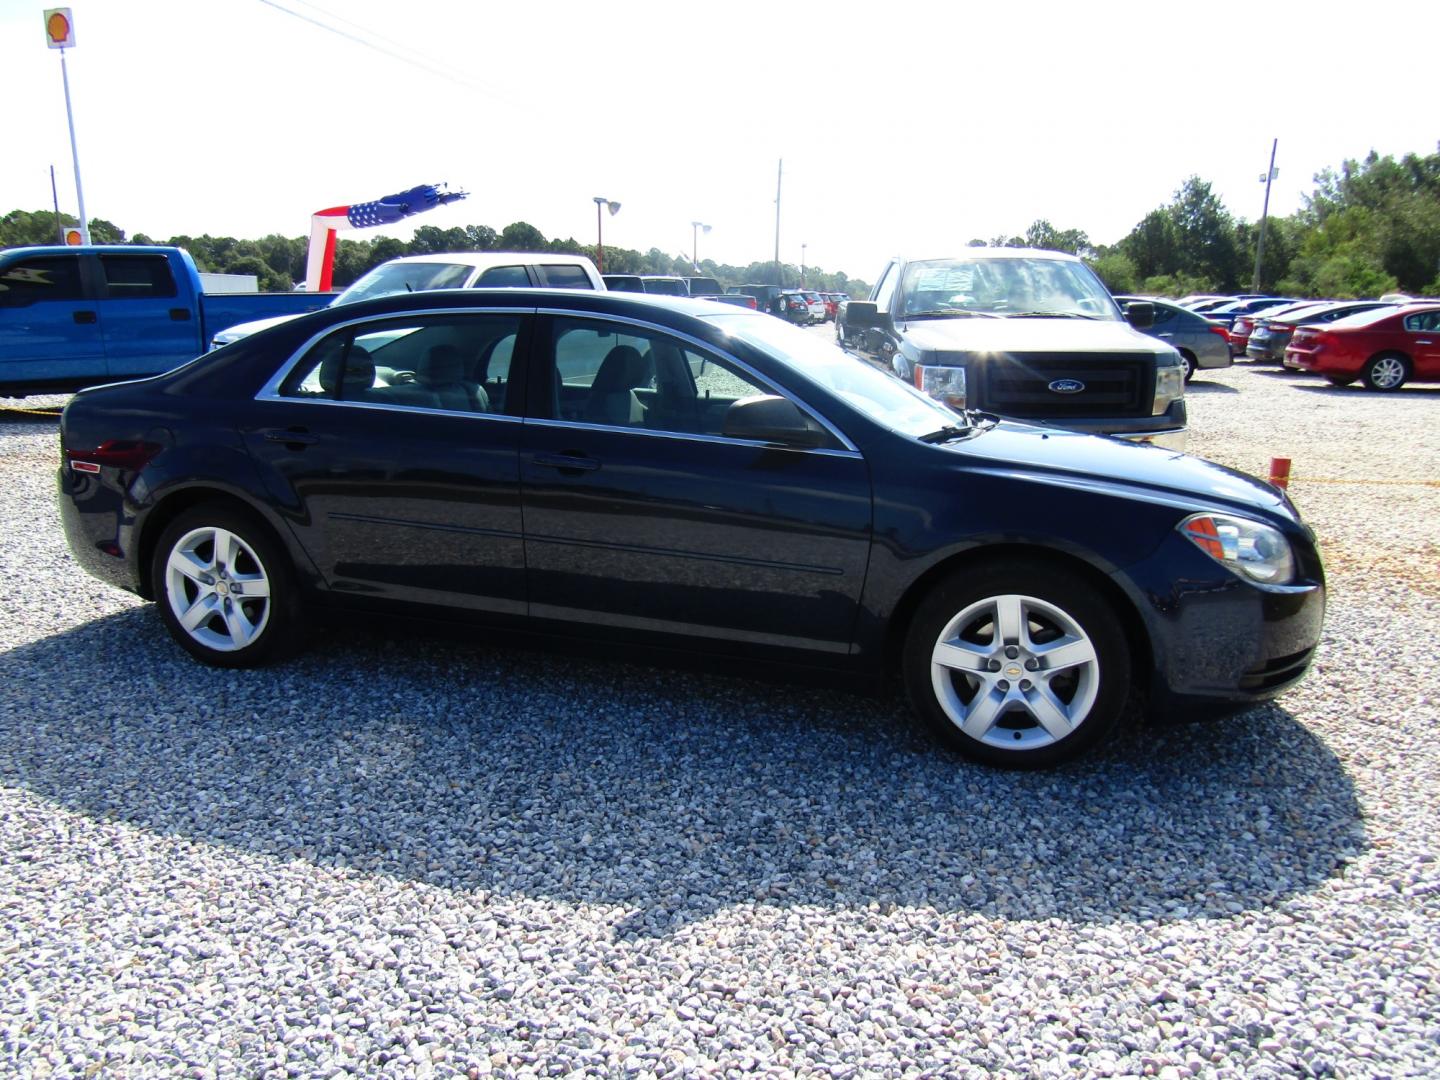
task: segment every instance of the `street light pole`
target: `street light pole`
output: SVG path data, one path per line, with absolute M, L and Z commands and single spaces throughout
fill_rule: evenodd
M 1259 293 L 1260 287 L 1261 269 L 1268 212 L 1268 205 L 1272 183 L 1277 173 L 1274 163 L 1278 144 L 1278 137 L 1272 143 L 1272 151 L 1268 170 L 1266 174 L 1260 178 L 1266 185 L 1265 195 L 1257 247 L 1257 252 L 1252 287 L 1252 292 Z
M 712 226 L 698 221 L 692 221 L 692 266 L 698 270 L 698 232 L 701 228 L 708 234 L 711 230 Z
M 800 286 L 803 290 L 805 286 L 806 268 L 806 250 L 808 245 L 802 241 L 802 261 L 800 273 Z
M 597 269 L 603 274 L 603 242 L 602 207 L 608 207 L 609 213 L 613 216 L 620 210 L 621 204 L 601 196 L 597 196 L 592 199 L 596 203 L 597 211 Z

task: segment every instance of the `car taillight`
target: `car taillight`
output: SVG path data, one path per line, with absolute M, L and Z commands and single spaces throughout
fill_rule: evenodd
M 65 458 L 73 471 L 98 475 L 102 467 L 112 467 L 129 470 L 140 469 L 162 450 L 161 444 L 135 440 L 107 440 L 94 449 L 65 449 Z
M 1223 339 L 1228 340 L 1228 330 L 1222 325 L 1212 325 L 1206 328 L 1211 332 L 1219 336 Z

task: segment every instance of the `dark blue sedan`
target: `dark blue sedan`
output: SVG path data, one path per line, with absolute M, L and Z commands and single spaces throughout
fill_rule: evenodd
M 260 664 L 297 648 L 307 624 L 322 614 L 402 615 L 629 642 L 637 658 L 661 647 L 900 676 L 913 706 L 952 747 L 990 763 L 1039 766 L 1071 757 L 1101 740 L 1135 697 L 1153 712 L 1226 711 L 1278 694 L 1303 676 L 1320 635 L 1325 584 L 1313 537 L 1283 493 L 1246 475 L 1162 449 L 950 409 L 827 342 L 767 316 L 696 301 L 568 291 L 473 290 L 396 296 L 323 311 L 268 330 L 154 378 L 79 392 L 63 412 L 60 505 L 72 552 L 90 573 L 155 601 L 174 639 L 200 661 L 233 668 Z

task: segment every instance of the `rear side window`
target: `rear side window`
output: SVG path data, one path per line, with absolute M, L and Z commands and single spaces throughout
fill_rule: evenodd
M 280 397 L 350 402 L 462 413 L 506 413 L 509 396 L 510 361 L 522 319 L 518 314 L 464 314 L 388 320 L 339 329 L 318 342 L 281 384 Z
M 168 260 L 162 256 L 138 255 L 101 255 L 100 260 L 104 275 L 108 297 L 112 299 L 131 299 L 175 297 L 176 287 Z
M 516 265 L 494 267 L 484 271 L 473 287 L 482 288 L 507 287 L 530 287 L 531 283 L 527 272 L 524 266 Z
M 1408 316 L 1405 320 L 1405 329 L 1413 331 L 1432 332 L 1440 328 L 1440 311 L 1427 311 Z
M 42 300 L 80 300 L 85 299 L 80 273 L 79 257 L 70 255 L 34 257 L 13 263 L 0 270 L 0 306 L 16 307 L 23 306 Z
M 570 264 L 543 264 L 539 267 L 544 285 L 553 288 L 580 289 L 592 289 L 593 285 L 585 271 L 581 266 Z

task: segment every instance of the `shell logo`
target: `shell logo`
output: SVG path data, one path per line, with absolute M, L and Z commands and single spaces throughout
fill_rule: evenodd
M 70 8 L 47 9 L 44 13 L 47 38 L 47 43 L 50 48 L 60 48 L 73 47 L 75 43 L 73 22 Z

